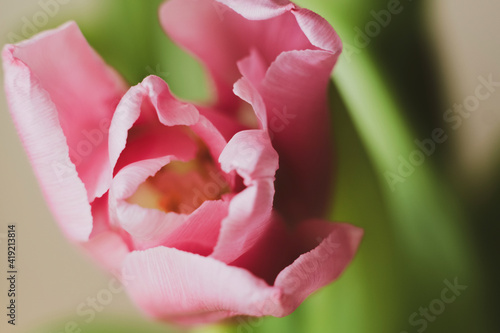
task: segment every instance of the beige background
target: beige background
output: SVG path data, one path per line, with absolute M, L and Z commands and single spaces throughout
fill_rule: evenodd
M 467 96 L 473 95 L 480 75 L 486 77 L 491 73 L 496 82 L 500 82 L 500 22 L 498 18 L 500 11 L 500 0 L 481 0 L 477 1 L 457 0 L 438 0 L 436 1 L 427 1 L 427 6 L 429 22 L 428 27 L 437 49 L 439 57 L 439 64 L 442 68 L 445 80 L 443 84 L 448 94 L 448 100 L 447 107 L 452 107 L 454 103 L 462 103 Z M 454 134 L 455 149 L 450 156 L 449 167 L 449 172 L 455 175 L 464 190 L 470 190 L 471 196 L 487 195 L 495 186 L 499 179 L 498 172 L 500 157 L 500 88 L 490 98 L 481 103 L 480 108 L 472 114 Z
M 17 223 L 18 237 L 18 325 L 14 328 L 8 326 L 6 331 L 5 309 L 0 311 L 0 327 L 2 332 L 24 332 L 40 325 L 49 324 L 57 319 L 74 316 L 77 306 L 89 296 L 94 296 L 108 284 L 110 278 L 63 238 L 45 204 L 38 186 L 7 111 L 3 87 L 0 82 L 0 210 L 1 214 L 0 229 L 0 308 L 4 309 L 6 282 L 4 278 L 5 264 L 5 234 L 8 224 Z M 444 84 L 449 95 L 449 106 L 474 92 L 477 76 L 492 73 L 500 81 L 500 48 L 498 15 L 500 11 L 500 1 L 439 0 L 427 2 L 429 21 L 425 22 L 437 48 L 445 79 Z M 482 187 L 487 187 L 491 175 L 495 173 L 494 165 L 498 166 L 494 153 L 500 139 L 500 91 L 483 105 L 478 113 L 492 117 L 490 121 L 485 121 L 483 117 L 475 116 L 465 123 L 454 138 L 456 149 L 450 156 L 450 165 L 457 166 L 461 177 L 471 180 L 484 179 Z M 40 10 L 37 0 L 18 0 L 14 1 L 0 0 L 0 45 L 6 44 L 6 35 L 12 31 L 19 33 L 22 16 L 30 17 Z M 62 8 L 61 12 L 51 21 L 50 25 L 58 24 L 75 15 L 84 15 L 99 3 L 95 0 L 89 1 L 73 0 Z M 126 315 L 132 319 L 141 317 L 123 293 L 116 296 L 111 304 L 104 309 L 103 315 Z

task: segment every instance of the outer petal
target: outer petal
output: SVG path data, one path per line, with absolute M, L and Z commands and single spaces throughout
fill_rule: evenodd
M 264 306 L 268 300 L 279 300 L 280 292 L 245 270 L 227 265 L 214 259 L 169 248 L 160 247 L 130 254 L 125 260 L 124 271 L 128 275 L 136 277 L 126 287 L 132 298 L 145 312 L 153 317 L 185 323 L 205 322 L 211 320 L 217 320 L 234 315 L 243 314 L 258 316 L 264 315 Z
M 321 217 L 325 214 L 326 206 L 328 201 L 332 169 L 331 157 L 333 153 L 330 130 L 331 126 L 328 112 L 327 95 L 327 88 L 331 71 L 335 60 L 330 52 L 324 51 L 307 50 L 284 52 L 270 67 L 259 89 L 266 104 L 270 136 L 273 138 L 273 145 L 279 154 L 281 167 L 277 174 L 276 188 L 280 194 L 277 198 L 276 207 L 288 220 L 297 222 L 310 217 Z
M 250 2 L 243 0 L 217 0 L 217 1 L 226 5 L 231 8 L 238 13 L 248 19 L 253 20 L 260 20 L 269 19 L 280 15 L 296 7 L 294 4 L 287 0 L 257 0 Z
M 80 241 L 87 240 L 92 228 L 92 219 L 89 202 L 93 201 L 95 197 L 102 195 L 109 187 L 110 180 L 107 150 L 107 133 L 110 119 L 115 106 L 125 89 L 121 80 L 96 54 L 89 46 L 75 24 L 69 23 L 55 30 L 45 32 L 29 40 L 16 45 L 7 45 L 2 52 L 5 74 L 5 86 L 12 116 L 47 200 L 62 229 L 69 238 Z
M 92 204 L 93 228 L 89 241 L 81 244 L 90 256 L 98 262 L 107 270 L 118 276 L 121 274 L 121 270 L 124 258 L 129 253 L 131 248 L 129 238 L 126 234 L 116 229 L 111 228 L 108 210 L 108 194 L 105 194 L 104 196 L 95 200 Z
M 29 68 L 33 76 L 37 78 L 41 88 L 48 93 L 57 110 L 57 115 L 68 145 L 70 149 L 70 156 L 88 192 L 89 202 L 105 193 L 109 186 L 110 179 L 108 171 L 110 167 L 107 154 L 107 136 L 109 124 L 116 105 L 126 90 L 124 83 L 114 71 L 109 68 L 89 46 L 75 23 L 71 22 L 56 30 L 47 32 L 15 46 L 8 46 L 6 50 L 11 50 L 12 56 Z
M 292 11 L 296 18 L 299 25 L 311 43 L 318 48 L 331 52 L 338 58 L 342 50 L 342 43 L 338 35 L 330 24 L 323 18 L 317 14 L 307 9 L 300 8 Z
M 169 248 L 159 247 L 140 252 L 135 252 L 128 255 L 124 263 L 124 275 L 136 277 L 127 286 L 129 293 L 136 303 L 148 314 L 157 318 L 188 324 L 215 321 L 228 317 L 240 315 L 259 316 L 269 315 L 280 317 L 290 314 L 312 292 L 336 279 L 352 259 L 360 240 L 362 232 L 354 227 L 341 224 L 330 224 L 330 232 L 317 248 L 299 257 L 296 261 L 281 272 L 272 286 L 243 269 L 230 266 L 213 259 Z M 312 225 L 323 222 L 311 221 Z M 322 230 L 329 229 L 322 224 Z
M 347 266 L 352 260 L 360 243 L 363 233 L 362 229 L 346 224 L 334 224 L 319 220 L 309 220 L 302 224 L 301 228 L 297 229 L 297 238 L 302 240 L 314 235 L 322 240 L 318 247 L 302 255 L 292 264 L 283 270 L 277 277 L 274 286 L 280 288 L 283 292 L 281 300 L 282 304 L 286 305 L 285 312 L 290 313 L 308 297 L 313 292 L 337 279 Z
M 212 77 L 218 92 L 217 108 L 234 114 L 241 102 L 232 93 L 233 84 L 241 77 L 237 67 L 237 62 L 249 55 L 252 49 L 256 49 L 264 60 L 267 68 L 281 52 L 290 50 L 315 48 L 306 37 L 299 26 L 294 16 L 290 12 L 295 6 L 287 1 L 225 1 L 229 7 L 214 0 L 169 0 L 160 8 L 160 18 L 162 26 L 171 38 L 196 56 L 205 64 Z M 270 18 L 269 20 L 253 21 L 246 19 L 236 12 L 246 8 L 253 18 Z
M 273 18 L 284 14 L 291 11 L 296 17 L 298 23 L 302 30 L 313 45 L 324 50 L 328 50 L 335 53 L 339 53 L 342 48 L 340 39 L 332 27 L 321 17 L 317 14 L 309 10 L 298 7 L 287 0 L 256 0 L 251 2 L 244 0 L 215 0 L 218 2 L 224 4 L 247 19 L 250 20 L 264 20 Z

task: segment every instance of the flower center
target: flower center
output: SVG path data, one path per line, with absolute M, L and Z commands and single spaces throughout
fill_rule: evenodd
M 225 194 L 230 192 L 229 185 L 216 166 L 207 147 L 201 144 L 196 157 L 196 158 L 188 162 L 176 161 L 171 162 L 158 171 L 155 175 L 150 177 L 138 187 L 135 193 L 127 199 L 127 203 L 136 204 L 144 208 L 156 209 L 166 212 L 173 212 L 181 214 L 190 214 L 200 206 L 204 202 L 208 200 L 219 200 Z

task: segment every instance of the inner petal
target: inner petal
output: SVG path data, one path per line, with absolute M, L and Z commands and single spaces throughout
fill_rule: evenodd
M 196 158 L 187 162 L 179 161 L 173 161 L 166 165 L 153 176 L 150 177 L 138 187 L 135 193 L 125 201 L 131 204 L 136 204 L 144 208 L 155 209 L 167 212 L 172 212 L 180 214 L 189 214 L 196 210 L 202 203 L 208 200 L 217 200 L 221 199 L 223 195 L 230 192 L 230 187 L 226 180 L 219 170 L 206 146 L 202 143 L 198 142 L 198 150 Z

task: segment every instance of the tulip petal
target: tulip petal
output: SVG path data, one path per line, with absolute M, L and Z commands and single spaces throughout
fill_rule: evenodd
M 111 180 L 107 149 L 107 133 L 112 113 L 119 99 L 125 91 L 124 83 L 115 72 L 106 65 L 88 45 L 75 23 L 71 22 L 56 29 L 42 33 L 27 41 L 14 45 L 6 45 L 2 53 L 5 73 L 5 87 L 12 116 L 48 203 L 63 231 L 69 238 L 78 241 L 87 241 L 92 228 L 92 220 L 89 202 L 100 196 L 108 189 Z
M 122 228 L 131 235 L 134 248 L 143 249 L 160 245 L 166 245 L 197 253 L 209 254 L 213 249 L 219 233 L 220 221 L 227 215 L 228 203 L 222 200 L 209 200 L 196 207 L 194 212 L 188 215 L 175 212 L 166 212 L 151 208 L 145 208 L 127 201 L 147 178 L 155 175 L 160 169 L 174 160 L 187 162 L 195 159 L 200 149 L 198 139 L 206 146 L 215 160 L 219 158 L 220 153 L 227 143 L 222 135 L 205 116 L 201 115 L 194 105 L 177 100 L 170 91 L 167 84 L 160 78 L 150 75 L 141 83 L 129 90 L 120 103 L 113 119 L 110 131 L 110 155 L 116 172 L 110 192 L 110 212 L 113 223 Z M 220 178 L 213 179 L 216 175 L 210 174 L 211 179 L 207 185 L 215 183 L 218 187 L 220 183 L 234 185 L 234 176 L 221 173 Z M 181 241 L 175 235 L 189 236 Z
M 287 1 L 227 1 L 225 5 L 214 0 L 172 0 L 164 3 L 160 9 L 160 20 L 163 28 L 174 41 L 193 54 L 204 63 L 213 80 L 218 93 L 218 102 L 215 108 L 234 114 L 241 102 L 232 93 L 233 84 L 241 77 L 237 67 L 237 62 L 250 55 L 251 50 L 255 49 L 265 61 L 266 69 L 283 51 L 308 49 L 315 48 L 310 42 L 302 31 L 291 11 L 295 6 Z M 246 10 L 252 18 L 271 18 L 267 20 L 252 21 L 246 19 L 236 12 Z
M 120 77 L 110 68 L 103 61 L 88 44 L 75 23 L 71 22 L 57 29 L 40 34 L 32 39 L 13 46 L 7 46 L 6 50 L 17 62 L 25 65 L 29 70 L 33 78 L 37 78 L 39 87 L 48 94 L 56 109 L 58 119 L 66 139 L 72 163 L 75 164 L 78 175 L 85 185 L 89 202 L 102 195 L 106 192 L 110 184 L 108 155 L 107 150 L 107 135 L 110 121 L 117 103 L 126 90 L 126 86 Z
M 363 230 L 348 224 L 331 223 L 319 220 L 309 220 L 301 224 L 296 234 L 299 241 L 313 236 L 319 239 L 323 239 L 319 245 L 310 251 L 301 255 L 289 266 L 284 269 L 277 277 L 274 285 L 283 291 L 281 301 L 286 307 L 285 312 L 289 313 L 297 307 L 313 292 L 337 279 L 347 266 L 352 260 L 360 243 L 363 234 Z
M 164 247 L 158 247 L 142 251 L 136 251 L 128 255 L 124 262 L 123 273 L 134 278 L 127 285 L 128 292 L 141 309 L 151 316 L 160 319 L 186 324 L 204 323 L 238 315 L 258 316 L 271 315 L 277 317 L 283 317 L 293 312 L 308 295 L 337 278 L 352 259 L 363 233 L 360 229 L 344 224 L 330 224 L 325 222 L 311 220 L 303 224 L 307 228 L 310 224 L 316 232 L 318 228 L 326 233 L 326 238 L 314 249 L 302 255 L 278 275 L 274 286 L 270 286 L 263 280 L 244 269 L 227 265 L 215 259 Z
M 291 236 L 289 228 L 280 217 L 278 214 L 273 214 L 265 223 L 265 227 L 262 228 L 263 231 L 258 235 L 258 240 L 250 247 L 246 248 L 243 254 L 235 260 L 228 263 L 229 265 L 243 268 L 249 271 L 253 274 L 265 280 L 269 285 L 273 285 L 278 274 L 286 267 L 292 264 L 297 257 L 303 253 L 297 248 L 296 239 Z
M 202 116 L 203 116 L 220 132 L 223 137 L 225 141 L 225 145 L 237 132 L 248 129 L 235 119 L 215 109 L 199 106 L 197 108 Z
M 213 252 L 214 247 L 217 243 L 222 221 L 228 214 L 229 202 L 224 200 L 213 200 L 206 201 L 187 218 L 181 225 L 168 235 L 168 237 L 163 241 L 162 245 L 188 252 L 206 256 Z
M 255 244 L 266 230 L 272 210 L 274 195 L 274 175 L 278 167 L 278 156 L 272 147 L 266 133 L 261 130 L 248 130 L 237 133 L 229 142 L 219 158 L 222 170 L 228 173 L 234 170 L 243 178 L 247 188 L 233 197 L 230 203 L 228 216 L 223 220 L 218 242 L 211 256 L 226 263 L 233 261 L 243 254 Z
M 259 122 L 261 128 L 268 129 L 267 112 L 266 107 L 262 98 L 259 92 L 253 85 L 250 80 L 245 77 L 243 77 L 235 83 L 234 90 L 235 95 L 239 96 L 243 100 L 247 102 L 251 105 L 256 116 Z
M 189 215 L 173 212 L 164 212 L 156 209 L 146 208 L 127 202 L 127 200 L 147 178 L 153 175 L 172 160 L 178 160 L 178 157 L 168 156 L 161 158 L 136 162 L 121 169 L 114 178 L 110 193 L 110 210 L 111 220 L 113 224 L 122 228 L 130 235 L 134 249 L 145 249 L 161 245 L 177 248 L 189 252 L 207 255 L 211 253 L 218 239 L 221 222 L 228 214 L 229 201 L 225 200 L 206 200 Z M 183 155 L 183 160 L 189 160 L 194 157 L 196 150 L 191 150 L 192 156 Z M 219 181 L 226 181 L 213 179 L 214 184 Z
M 279 291 L 269 286 L 262 280 L 242 269 L 228 266 L 217 260 L 165 247 L 159 247 L 143 251 L 137 251 L 129 254 L 125 261 L 123 271 L 134 278 L 126 287 L 132 298 L 147 314 L 156 318 L 186 323 L 205 322 L 209 319 L 216 320 L 235 315 L 242 314 L 257 316 L 264 315 L 265 303 L 270 299 L 275 300 L 279 298 Z
M 331 185 L 332 161 L 331 157 L 333 152 L 327 96 L 327 89 L 330 76 L 335 60 L 330 51 L 305 50 L 303 51 L 292 51 L 281 54 L 269 69 L 264 80 L 258 89 L 265 103 L 267 112 L 268 130 L 273 140 L 273 145 L 279 154 L 281 167 L 276 176 L 276 187 L 280 194 L 275 205 L 279 212 L 292 224 L 310 217 L 322 217 L 326 212 Z
M 221 261 L 228 263 L 232 262 L 245 253 L 256 244 L 264 234 L 268 226 L 271 214 L 274 194 L 274 187 L 271 180 L 259 180 L 241 192 L 234 196 L 229 205 L 228 215 L 222 221 L 219 238 L 213 252 L 210 256 Z
M 342 50 L 342 43 L 339 36 L 331 25 L 323 18 L 319 15 L 307 9 L 301 8 L 292 11 L 296 18 L 299 25 L 311 43 L 313 45 L 319 48 L 333 53 L 338 58 Z
M 156 246 L 162 243 L 167 234 L 180 225 L 186 220 L 186 215 L 174 213 L 166 213 L 160 210 L 145 208 L 135 204 L 129 203 L 125 200 L 132 196 L 137 189 L 148 177 L 153 176 L 163 167 L 173 160 L 178 160 L 178 158 L 173 156 L 166 156 L 166 157 L 136 162 L 121 169 L 115 177 L 114 177 L 109 196 L 110 210 L 110 217 L 113 224 L 122 228 L 131 235 L 135 247 L 143 248 L 150 246 Z M 195 150 L 193 149 L 190 156 L 186 156 L 186 160 L 194 158 Z
M 287 0 L 255 0 L 251 2 L 243 0 L 215 0 L 218 2 L 226 5 L 244 17 L 250 20 L 263 20 L 272 18 L 283 14 L 295 8 L 294 4 Z
M 115 275 L 119 275 L 121 272 L 121 268 L 126 255 L 130 252 L 126 243 L 120 234 L 114 231 L 108 230 L 94 237 L 82 245 L 89 255 L 99 263 L 102 267 Z
M 174 126 L 189 126 L 198 122 L 200 117 L 197 109 L 191 104 L 178 101 L 172 94 L 168 86 L 161 78 L 154 76 L 149 76 L 140 83 L 130 89 L 121 100 L 111 122 L 109 139 L 110 143 L 109 150 L 111 164 L 114 169 L 126 146 L 128 151 L 127 155 L 117 168 L 140 160 L 156 158 L 168 155 L 178 155 L 184 150 L 190 148 L 183 145 L 193 144 L 187 133 L 183 132 Z M 150 145 L 156 141 L 165 143 L 161 145 Z M 137 131 L 133 133 L 128 132 L 133 128 Z M 129 142 L 130 133 L 134 136 Z
M 219 160 L 222 170 L 227 173 L 236 170 L 238 174 L 243 177 L 245 184 L 248 186 L 257 179 L 269 179 L 273 180 L 275 173 L 279 166 L 278 155 L 272 146 L 267 133 L 261 130 L 245 130 L 237 133 L 230 141 L 220 155 Z

